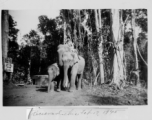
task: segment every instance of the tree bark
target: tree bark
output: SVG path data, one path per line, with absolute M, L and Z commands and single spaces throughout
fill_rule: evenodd
M 121 29 L 120 29 L 121 27 L 119 15 L 119 10 L 117 9 L 113 9 L 112 11 L 111 9 L 111 13 L 112 27 L 112 35 L 114 46 L 114 50 L 113 65 L 113 83 L 115 83 L 116 84 L 118 88 L 119 88 L 123 87 L 121 85 L 121 81 L 123 81 L 123 76 L 124 78 L 123 73 L 123 40 L 121 40 L 120 34 Z
M 66 22 L 64 20 L 64 43 L 63 41 L 64 45 L 67 41 L 65 40 L 67 40 L 66 33 Z
M 30 77 L 31 71 L 30 73 L 31 69 L 31 58 L 29 61 L 29 65 L 28 69 L 27 73 L 28 72 L 27 76 L 28 82 L 32 82 L 31 79 L 31 75 Z
M 99 83 L 103 84 L 104 82 L 104 75 L 103 62 L 102 56 L 103 48 L 102 44 L 103 40 L 101 35 L 99 38 L 98 52 L 99 57 L 99 61 L 100 75 L 101 82 Z M 101 27 L 101 12 L 99 8 L 98 12 L 97 14 L 97 10 L 95 10 L 95 14 L 96 24 L 96 29 L 98 33 L 99 31 L 99 27 L 101 30 L 102 25 Z M 98 16 L 99 14 L 99 18 Z
M 80 10 L 78 10 L 78 17 L 79 21 L 78 19 L 79 23 L 79 39 L 82 40 L 81 37 L 81 30 L 80 26 L 81 20 Z
M 120 38 L 122 42 L 122 47 L 121 45 L 122 49 L 120 53 L 122 57 L 122 61 L 121 59 L 123 70 L 123 79 L 126 80 L 127 76 L 126 77 L 127 72 L 126 74 L 127 71 L 126 66 L 126 61 L 124 49 L 123 44 L 124 44 L 124 40 L 125 28 L 126 22 L 128 21 L 128 17 L 129 17 L 128 15 L 126 19 L 123 24 L 123 12 L 121 9 L 120 16 L 120 22 L 121 26 L 120 29 Z
M 132 10 L 132 22 L 133 36 L 133 45 L 134 49 L 135 63 L 135 71 L 137 72 L 136 76 L 137 75 L 136 85 L 140 84 L 139 83 L 139 71 L 138 73 L 139 67 L 138 61 L 137 48 L 137 36 L 138 32 L 137 28 L 135 24 L 135 10 Z
M 2 53 L 3 67 L 3 80 L 6 80 L 6 72 L 4 70 L 5 62 L 6 57 L 7 59 L 8 47 L 8 42 L 9 28 L 8 18 L 9 14 L 8 16 L 8 10 L 3 10 L 2 13 Z
M 38 73 L 40 74 L 41 72 L 41 58 L 40 60 L 39 71 Z

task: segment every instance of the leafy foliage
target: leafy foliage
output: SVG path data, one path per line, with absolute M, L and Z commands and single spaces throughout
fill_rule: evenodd
M 11 15 L 9 15 L 9 44 L 8 57 L 11 57 L 15 62 L 15 58 L 16 59 L 19 46 L 17 42 L 17 35 L 19 31 L 16 27 L 17 23 L 18 22 L 14 21 Z
M 63 39 L 63 32 L 62 28 L 59 28 L 57 29 L 58 26 L 56 25 L 60 25 L 59 17 L 55 19 L 50 19 L 46 17 L 48 16 L 43 16 L 43 15 L 39 17 L 39 20 L 38 29 L 43 33 L 44 37 L 43 46 L 45 46 L 46 54 L 47 54 L 46 57 L 48 59 L 44 59 L 45 62 L 47 62 L 47 64 L 51 64 L 57 61 L 57 46 L 62 43 Z
M 107 82 L 110 78 L 110 73 L 111 69 L 110 67 L 111 61 L 110 56 L 114 54 L 111 52 L 114 47 L 114 43 L 111 42 L 111 26 L 110 9 L 105 9 L 101 10 L 102 28 L 99 33 L 96 30 L 95 19 L 95 15 L 94 10 L 90 9 L 76 10 L 72 9 L 68 10 L 66 9 L 62 9 L 59 16 L 54 19 L 49 18 L 44 15 L 38 16 L 39 23 L 37 27 L 39 31 L 32 30 L 23 37 L 24 44 L 19 47 L 18 43 L 16 42 L 18 30 L 15 27 L 17 23 L 13 19 L 10 15 L 9 22 L 10 26 L 9 41 L 9 56 L 13 58 L 13 61 L 16 61 L 15 67 L 15 71 L 19 72 L 13 74 L 19 74 L 21 70 L 26 77 L 28 68 L 30 67 L 31 75 L 40 74 L 47 74 L 47 69 L 48 65 L 55 63 L 57 60 L 57 46 L 63 43 L 64 34 L 64 27 L 63 23 L 66 22 L 66 37 L 74 43 L 74 47 L 78 50 L 79 54 L 85 58 L 86 62 L 84 77 L 90 82 L 94 79 L 93 74 L 94 69 L 97 69 L 97 74 L 99 71 L 99 67 L 98 69 L 99 61 L 98 53 L 99 37 L 102 36 L 103 38 L 103 46 L 104 72 L 105 79 Z M 120 11 L 122 11 L 123 17 L 123 23 L 126 22 L 125 26 L 124 37 L 124 59 L 126 63 L 127 78 L 129 79 L 130 71 L 134 69 L 134 65 L 135 61 L 134 62 L 133 46 L 132 31 L 131 24 L 132 14 L 130 9 L 124 9 Z M 138 38 L 138 42 L 139 50 L 141 54 L 147 63 L 147 49 L 148 45 L 147 34 L 147 9 L 136 9 L 136 26 L 140 26 L 142 30 Z M 147 67 L 143 61 L 138 54 L 139 60 L 139 66 L 141 71 L 140 78 L 142 80 L 147 81 Z M 31 60 L 31 66 L 29 66 L 29 60 Z M 39 36 L 39 32 L 43 34 Z M 130 27 L 127 26 L 130 25 Z

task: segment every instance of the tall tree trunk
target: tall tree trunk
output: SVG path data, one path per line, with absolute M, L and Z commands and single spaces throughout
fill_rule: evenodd
M 64 45 L 67 41 L 67 36 L 66 29 L 67 27 L 65 15 L 63 15 L 63 21 L 64 19 L 63 28 L 63 36 L 64 34 L 63 39 L 63 43 Z M 65 12 L 64 9 L 63 11 Z
M 6 72 L 4 70 L 5 62 L 5 58 L 7 58 L 8 48 L 8 42 L 9 28 L 8 18 L 9 14 L 8 16 L 8 10 L 3 10 L 2 13 L 2 53 L 3 67 L 3 79 L 6 80 Z
M 123 72 L 123 76 L 124 76 L 123 78 L 125 81 L 127 76 L 126 75 L 127 70 L 126 69 L 126 61 L 124 49 L 123 45 L 124 43 L 124 36 L 125 32 L 124 34 L 125 30 L 125 26 L 128 20 L 128 16 L 129 17 L 128 15 L 126 19 L 123 24 L 123 12 L 121 9 L 120 14 L 120 26 L 121 24 L 120 29 L 120 36 L 119 34 L 120 38 L 121 43 L 122 41 L 122 47 L 121 45 L 122 49 L 120 52 L 122 58 L 121 63 L 122 61 Z
M 92 53 L 91 57 L 92 65 L 93 71 L 92 69 L 93 75 L 93 85 L 97 85 L 97 80 L 98 74 L 97 73 L 98 65 L 97 61 Z
M 38 74 L 39 73 L 40 75 L 41 71 L 41 61 L 42 61 L 40 57 L 40 62 Z
M 133 36 L 133 45 L 134 49 L 135 63 L 135 71 L 133 72 L 136 72 L 137 80 L 136 81 L 136 85 L 140 84 L 139 83 L 139 71 L 138 73 L 139 67 L 138 61 L 137 48 L 137 41 L 138 31 L 138 27 L 136 27 L 135 22 L 135 10 L 132 10 L 132 22 Z
M 123 87 L 121 85 L 121 81 L 122 81 L 124 76 L 123 75 L 123 40 L 119 39 L 121 38 L 120 35 L 120 25 L 119 10 L 117 9 L 112 9 L 111 12 L 112 28 L 112 32 L 111 30 L 112 34 L 113 42 L 115 47 L 113 61 L 113 81 L 117 86 L 119 88 Z
M 102 54 L 103 52 L 103 45 L 102 47 L 103 39 L 101 35 L 100 37 L 100 41 L 98 49 L 99 58 L 100 62 L 100 74 L 101 80 L 101 84 L 104 83 L 104 73 L 103 60 Z M 99 11 L 99 26 L 100 30 L 102 27 L 101 23 L 102 25 L 101 20 L 101 11 L 99 8 L 98 13 Z
M 101 84 L 104 83 L 104 74 L 103 63 L 102 54 L 103 50 L 102 41 L 103 43 L 102 35 L 101 37 L 100 35 L 98 48 L 99 62 L 100 74 Z M 99 9 L 97 14 L 97 8 L 95 11 L 96 26 L 97 33 L 98 31 L 99 33 L 99 27 L 101 30 L 102 25 L 101 27 L 101 12 Z M 98 16 L 99 14 L 99 18 Z
M 78 10 L 78 17 L 79 21 L 78 19 L 79 23 L 78 21 L 79 26 L 78 24 L 79 34 L 79 38 L 78 36 L 79 39 L 79 43 L 80 41 L 82 45 L 83 41 L 82 43 L 81 30 L 80 23 L 81 25 L 81 19 L 80 10 Z M 79 50 L 78 49 L 78 54 L 83 54 L 81 52 L 83 51 Z M 82 46 L 81 45 L 81 47 L 82 47 Z
M 32 82 L 31 79 L 31 75 L 30 77 L 31 72 L 30 74 L 31 68 L 31 58 L 29 61 L 29 66 L 27 72 L 27 76 L 28 82 Z
M 39 62 L 40 62 L 39 66 L 39 70 L 38 72 L 40 75 L 41 71 L 41 67 L 42 59 L 43 50 L 42 52 L 43 47 L 42 49 L 42 44 L 41 42 L 39 47 L 40 53 L 40 58 Z
M 78 19 L 79 23 L 79 38 L 81 41 L 81 30 L 80 26 L 81 20 L 80 10 L 78 10 L 78 17 L 79 21 Z
M 64 38 L 63 43 L 65 44 L 67 42 L 66 31 L 66 22 L 64 20 Z
M 28 65 L 27 74 L 27 81 L 31 83 L 32 82 L 31 77 L 31 58 L 32 58 L 31 56 L 32 52 L 32 48 L 30 48 L 30 57 L 28 61 L 29 67 Z M 31 45 L 31 47 L 32 47 L 32 46 Z

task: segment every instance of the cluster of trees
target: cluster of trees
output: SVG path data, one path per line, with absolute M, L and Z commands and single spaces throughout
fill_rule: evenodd
M 90 9 L 86 10 L 60 10 L 60 15 L 54 19 L 49 18 L 44 15 L 38 17 L 39 21 L 38 30 L 32 30 L 27 34 L 23 36 L 22 40 L 22 44 L 19 46 L 17 42 L 17 34 L 19 30 L 15 28 L 16 23 L 9 14 L 9 44 L 8 57 L 13 58 L 14 68 L 13 78 L 15 82 L 19 78 L 24 78 L 19 80 L 27 81 L 32 75 L 41 74 L 47 74 L 47 66 L 56 62 L 57 60 L 57 46 L 60 44 L 66 44 L 69 40 L 73 42 L 75 49 L 77 49 L 78 53 L 85 58 L 86 62 L 84 77 L 91 85 L 104 84 L 102 83 L 116 84 L 118 88 L 123 88 L 123 84 L 134 81 L 138 83 L 147 83 L 147 68 L 148 70 L 147 61 L 147 47 L 148 43 L 147 36 L 147 9 L 140 9 L 132 10 L 128 9 L 122 10 L 98 9 L 94 10 Z M 38 34 L 41 33 L 42 35 Z

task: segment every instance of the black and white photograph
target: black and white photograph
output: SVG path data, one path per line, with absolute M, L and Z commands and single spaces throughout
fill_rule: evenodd
M 5 106 L 55 106 L 130 106 L 139 106 L 148 105 L 148 34 L 148 28 L 147 24 L 148 20 L 147 9 L 141 8 L 143 9 L 61 9 L 39 10 L 1 10 L 1 26 L 2 34 L 1 38 L 2 44 L 2 84 L 3 82 L 2 89 L 2 105 Z

